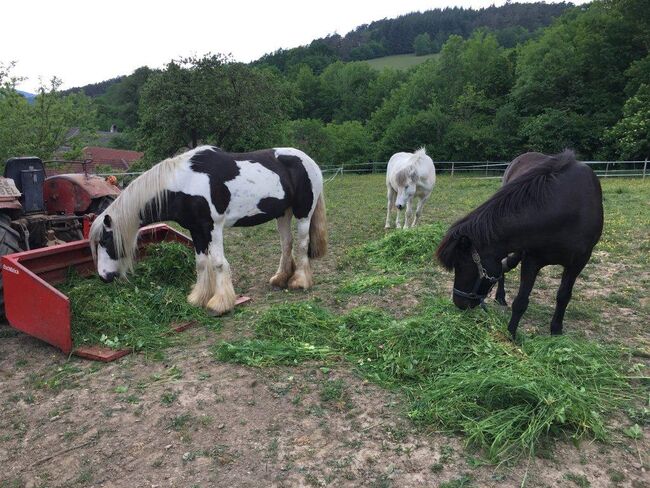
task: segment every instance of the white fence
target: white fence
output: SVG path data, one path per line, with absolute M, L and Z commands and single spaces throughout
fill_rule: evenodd
M 448 174 L 452 176 L 465 177 L 494 178 L 501 178 L 510 162 L 439 162 L 435 161 L 437 174 Z M 643 177 L 650 176 L 650 167 L 647 159 L 643 161 L 584 161 L 584 163 L 590 165 L 599 177 Z M 387 162 L 367 162 L 369 163 L 349 164 L 338 166 L 323 166 L 323 173 L 330 176 L 347 173 L 365 174 L 370 173 L 385 173 Z
M 447 174 L 454 177 L 469 178 L 501 178 L 509 162 L 435 162 L 436 174 Z M 650 166 L 647 159 L 643 161 L 584 161 L 591 166 L 599 177 L 650 177 Z M 386 170 L 387 162 L 370 162 L 357 164 L 347 164 L 338 166 L 322 165 L 322 171 L 325 177 L 325 181 L 330 181 L 340 174 L 383 174 Z M 128 172 L 126 173 L 111 173 L 118 178 L 119 186 L 125 186 L 142 172 Z M 99 174 L 99 176 L 109 176 L 109 174 Z

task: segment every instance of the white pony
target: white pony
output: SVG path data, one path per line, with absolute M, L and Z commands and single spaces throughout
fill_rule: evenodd
M 388 204 L 385 228 L 390 228 L 390 214 L 392 208 L 396 208 L 396 228 L 400 228 L 400 211 L 406 207 L 406 213 L 404 221 L 404 228 L 414 227 L 420 218 L 423 206 L 429 197 L 435 185 L 436 177 L 434 164 L 432 160 L 426 153 L 425 149 L 421 148 L 414 153 L 399 152 L 393 155 L 388 162 L 386 177 L 387 194 Z M 413 218 L 413 199 L 417 196 L 419 200 Z

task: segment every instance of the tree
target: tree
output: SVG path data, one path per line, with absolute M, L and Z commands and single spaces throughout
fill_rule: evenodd
M 79 151 L 81 142 L 94 128 L 95 113 L 90 99 L 81 93 L 64 96 L 58 91 L 62 81 L 54 77 L 48 86 L 44 85 L 39 86 L 38 94 L 31 104 L 15 90 L 15 84 L 21 79 L 10 75 L 15 63 L 0 66 L 0 161 L 15 156 L 33 155 L 46 159 L 50 158 L 64 143 Z M 69 137 L 69 131 L 73 128 L 79 129 L 75 137 Z
M 413 44 L 413 49 L 416 56 L 420 56 L 428 54 L 434 52 L 434 45 L 429 34 L 427 33 L 422 33 L 415 37 Z
M 170 62 L 164 71 L 151 75 L 142 88 L 139 112 L 140 123 L 138 129 L 140 145 L 153 160 L 168 157 L 184 147 L 194 148 L 201 143 L 210 143 L 232 150 L 243 150 L 270 144 L 279 137 L 280 127 L 293 103 L 288 84 L 271 71 L 233 62 L 227 57 L 220 55 L 208 55 L 201 58 L 190 58 Z
M 634 160 L 641 160 L 650 157 L 650 85 L 646 84 L 642 84 L 635 95 L 626 101 L 623 111 L 623 118 L 611 129 L 607 132 L 606 137 L 613 142 L 614 146 L 617 150 L 619 157 Z

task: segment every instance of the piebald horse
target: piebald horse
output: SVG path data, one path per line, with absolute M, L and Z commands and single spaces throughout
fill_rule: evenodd
M 503 274 L 516 266 L 521 260 L 521 276 L 518 294 L 513 302 L 509 330 L 514 339 L 519 322 L 529 303 L 529 297 L 540 268 L 549 265 L 562 265 L 564 269 L 556 299 L 556 309 L 551 321 L 551 334 L 562 334 L 563 319 L 576 279 L 589 260 L 594 247 L 599 240 L 603 229 L 603 210 L 601 186 L 596 175 L 586 164 L 576 161 L 574 153 L 568 150 L 552 157 L 539 153 L 526 153 L 516 158 L 509 166 L 504 176 L 504 184 L 492 197 L 450 227 L 437 250 L 438 259 L 446 269 L 455 271 L 453 290 L 453 301 L 460 309 L 473 308 L 482 303 L 496 282 L 500 282 L 496 300 L 504 304 Z
M 406 213 L 404 221 L 404 228 L 414 227 L 420 218 L 424 204 L 430 196 L 436 181 L 436 175 L 433 161 L 426 153 L 425 149 L 421 148 L 414 153 L 399 152 L 393 155 L 388 162 L 386 177 L 387 195 L 387 212 L 385 228 L 390 228 L 391 209 L 396 209 L 396 228 L 401 228 L 400 211 L 406 207 Z M 415 196 L 419 198 L 415 213 L 413 217 L 413 202 Z
M 90 243 L 98 273 L 102 280 L 109 282 L 132 271 L 136 249 L 138 230 L 141 226 L 160 221 L 175 221 L 190 232 L 196 255 L 197 281 L 188 297 L 190 304 L 204 307 L 215 316 L 233 310 L 236 298 L 232 283 L 229 263 L 224 255 L 223 237 L 224 228 L 234 226 L 252 226 L 276 219 L 281 242 L 282 253 L 278 270 L 270 280 L 271 285 L 282 288 L 309 289 L 313 283 L 310 259 L 324 256 L 328 247 L 322 174 L 317 164 L 302 151 L 291 148 L 275 148 L 246 153 L 229 153 L 212 146 L 201 146 L 175 157 L 160 162 L 134 180 L 106 210 L 93 221 L 90 233 Z M 297 218 L 297 242 L 292 256 L 291 217 Z

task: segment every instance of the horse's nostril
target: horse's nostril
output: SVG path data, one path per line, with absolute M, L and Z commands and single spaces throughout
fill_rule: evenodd
M 401 210 L 405 207 L 402 205 L 397 205 L 397 207 L 396 205 L 397 209 Z
M 118 273 L 114 272 L 110 272 L 112 273 L 108 273 L 106 276 L 102 276 L 100 273 L 100 279 L 105 283 L 111 283 L 118 275 Z

